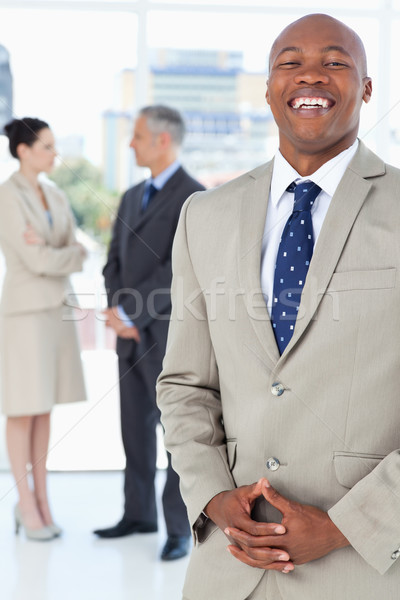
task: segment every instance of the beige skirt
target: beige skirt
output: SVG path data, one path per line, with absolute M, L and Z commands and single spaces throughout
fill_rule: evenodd
M 1 317 L 0 326 L 0 382 L 2 413 L 8 416 L 22 416 L 48 413 L 55 404 L 86 400 L 86 395 L 76 325 L 71 307 L 61 306 L 41 311 Z

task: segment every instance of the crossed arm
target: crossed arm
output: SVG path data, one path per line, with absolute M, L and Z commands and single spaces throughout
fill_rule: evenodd
M 306 563 L 324 556 L 333 550 L 347 546 L 349 542 L 332 521 L 326 513 L 317 508 L 289 500 L 277 492 L 270 484 L 264 477 L 256 483 L 248 486 L 244 486 L 218 494 L 206 505 L 205 512 L 210 519 L 224 531 L 231 543 L 227 550 L 236 558 L 249 566 L 288 573 L 294 569 L 294 565 Z M 267 501 L 281 512 L 283 516 L 281 524 L 257 522 L 252 520 L 250 515 L 256 499 L 262 495 Z

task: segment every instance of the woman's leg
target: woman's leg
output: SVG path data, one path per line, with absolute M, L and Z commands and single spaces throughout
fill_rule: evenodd
M 29 485 L 29 475 L 28 466 L 33 463 L 31 452 L 31 438 L 33 427 L 34 416 L 22 416 L 20 417 L 7 417 L 6 433 L 8 454 L 12 472 L 15 480 L 19 498 L 19 506 L 24 523 L 29 529 L 39 529 L 43 527 L 44 523 L 38 509 L 35 496 Z
M 51 525 L 53 521 L 49 506 L 47 491 L 47 476 L 46 461 L 47 457 L 50 433 L 50 413 L 34 416 L 32 429 L 31 442 L 32 472 L 34 484 L 34 491 L 37 505 L 43 521 L 45 525 Z

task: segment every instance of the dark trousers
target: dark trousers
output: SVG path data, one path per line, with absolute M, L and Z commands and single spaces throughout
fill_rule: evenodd
M 157 449 L 156 427 L 160 422 L 160 412 L 156 404 L 155 383 L 161 368 L 160 361 L 152 359 L 149 355 L 141 359 L 136 356 L 131 358 L 119 358 L 121 417 L 122 438 L 126 456 L 124 491 L 125 497 L 125 516 L 132 520 L 157 523 L 157 514 L 155 488 Z M 179 490 L 179 478 L 171 465 L 170 456 L 168 452 L 167 478 L 162 497 L 163 510 L 168 535 L 191 535 L 186 509 Z

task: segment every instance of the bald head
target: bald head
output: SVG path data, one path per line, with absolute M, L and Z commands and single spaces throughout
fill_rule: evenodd
M 274 42 L 271 48 L 269 62 L 270 68 L 274 60 L 285 47 L 292 46 L 290 40 L 296 37 L 303 35 L 307 37 L 312 35 L 313 31 L 325 32 L 327 41 L 334 35 L 336 39 L 344 39 L 342 46 L 351 52 L 358 65 L 361 77 L 367 77 L 367 60 L 364 45 L 361 39 L 355 31 L 340 21 L 326 14 L 310 14 L 299 19 L 288 25 L 279 35 Z

